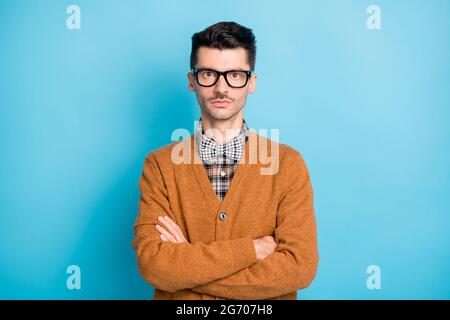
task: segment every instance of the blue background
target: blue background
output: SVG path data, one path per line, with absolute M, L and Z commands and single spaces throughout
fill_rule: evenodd
M 450 5 L 448 1 L 228 1 L 224 4 L 201 1 L 48 1 L 1 1 L 0 10 L 0 299 L 152 299 L 154 290 L 139 276 L 131 243 L 139 196 L 138 182 L 145 156 L 148 152 L 170 142 L 171 132 L 178 127 L 193 130 L 193 121 L 199 118 L 199 109 L 194 94 L 187 89 L 191 35 L 218 21 L 236 21 L 253 29 L 257 39 L 257 90 L 249 99 L 245 109 L 245 118 L 251 128 L 280 128 L 280 139 L 301 152 L 309 168 L 314 189 L 321 265 L 314 283 L 299 294 L 306 299 L 413 299 L 450 298 L 450 237 L 449 233 L 450 143 L 449 121 L 450 117 Z M 81 30 L 68 30 L 66 9 L 71 3 L 81 7 Z M 366 9 L 371 3 L 381 7 L 381 30 L 368 30 Z M 73 263 L 81 268 L 81 290 L 68 290 L 66 268 Z M 368 290 L 366 268 L 373 263 L 381 268 L 381 290 Z

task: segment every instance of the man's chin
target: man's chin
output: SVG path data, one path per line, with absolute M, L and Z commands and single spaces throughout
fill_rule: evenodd
M 220 108 L 213 107 L 208 109 L 208 114 L 212 119 L 217 120 L 227 120 L 233 117 L 234 113 L 226 108 L 220 109 L 222 108 Z

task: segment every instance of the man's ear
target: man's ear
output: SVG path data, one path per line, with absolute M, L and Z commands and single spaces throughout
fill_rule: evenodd
M 257 76 L 256 74 L 252 74 L 252 75 L 249 80 L 249 91 L 247 92 L 252 93 L 256 90 L 256 82 Z
M 187 73 L 188 81 L 188 89 L 191 91 L 195 91 L 195 80 L 193 74 L 190 72 Z

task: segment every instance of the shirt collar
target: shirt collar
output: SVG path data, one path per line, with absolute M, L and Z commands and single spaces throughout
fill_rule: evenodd
M 239 137 L 243 140 L 244 144 L 248 137 L 248 130 L 249 130 L 246 122 L 244 118 L 243 120 L 243 123 L 241 129 L 239 133 Z M 197 124 L 196 132 L 200 137 L 201 139 L 208 138 L 205 134 L 202 124 L 202 118 L 200 117 Z

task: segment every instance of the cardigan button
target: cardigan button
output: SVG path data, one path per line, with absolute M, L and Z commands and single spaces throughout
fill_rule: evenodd
M 220 212 L 219 217 L 222 221 L 226 220 L 227 219 L 227 215 L 226 212 Z

